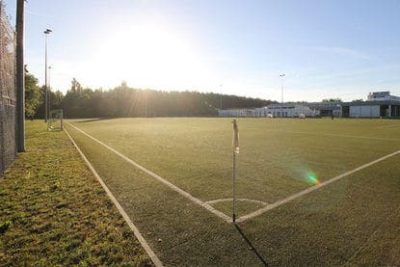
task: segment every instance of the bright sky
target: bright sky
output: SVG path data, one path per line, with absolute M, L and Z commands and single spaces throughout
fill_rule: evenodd
M 298 100 L 318 101 L 324 98 L 339 97 L 345 100 L 365 98 L 369 91 L 388 90 L 400 96 L 400 0 L 394 0 L 214 0 L 29 0 L 26 6 L 26 59 L 29 70 L 43 82 L 44 72 L 44 30 L 49 27 L 54 31 L 49 40 L 49 63 L 52 67 L 51 76 L 52 87 L 65 92 L 70 86 L 71 78 L 76 77 L 84 86 L 110 88 L 126 80 L 130 86 L 142 88 L 209 91 L 280 100 L 281 73 L 285 73 L 285 100 Z M 15 0 L 5 0 L 10 15 L 15 19 Z

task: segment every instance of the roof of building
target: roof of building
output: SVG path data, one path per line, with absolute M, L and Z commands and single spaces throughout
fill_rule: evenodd
M 370 93 L 371 96 L 375 98 L 390 96 L 390 91 L 381 91 L 379 92 L 374 92 Z

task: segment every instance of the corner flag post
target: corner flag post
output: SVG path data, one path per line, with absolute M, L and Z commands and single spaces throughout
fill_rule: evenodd
M 233 159 L 232 168 L 232 183 L 233 189 L 232 187 L 233 199 L 232 208 L 233 208 L 232 212 L 232 217 L 233 223 L 235 223 L 237 214 L 236 209 L 236 158 L 238 153 L 239 155 L 239 135 L 237 123 L 236 119 L 234 119 L 232 123 L 233 123 L 233 149 L 232 154 L 233 156 L 232 161 Z

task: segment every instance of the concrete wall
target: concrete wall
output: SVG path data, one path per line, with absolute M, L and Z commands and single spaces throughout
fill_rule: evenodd
M 361 106 L 350 106 L 350 117 L 357 118 L 365 118 L 376 117 L 380 117 L 380 107 L 379 105 L 375 105 L 367 106 L 369 105 L 365 105 Z

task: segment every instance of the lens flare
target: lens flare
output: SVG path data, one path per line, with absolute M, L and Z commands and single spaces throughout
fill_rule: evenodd
M 308 172 L 306 175 L 306 182 L 311 185 L 316 185 L 320 184 L 320 180 L 319 182 L 317 175 L 313 172 Z

